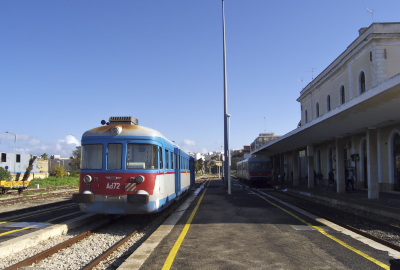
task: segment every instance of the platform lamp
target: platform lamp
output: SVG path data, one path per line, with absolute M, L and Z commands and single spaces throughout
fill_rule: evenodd
M 16 134 L 12 133 L 8 131 L 5 132 L 8 134 L 14 135 L 14 174 L 16 174 L 16 141 L 17 137 Z

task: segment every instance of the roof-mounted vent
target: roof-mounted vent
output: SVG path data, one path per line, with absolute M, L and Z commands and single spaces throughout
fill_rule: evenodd
M 138 119 L 132 116 L 124 116 L 122 117 L 110 117 L 109 119 L 109 123 L 112 124 L 123 124 L 138 125 Z

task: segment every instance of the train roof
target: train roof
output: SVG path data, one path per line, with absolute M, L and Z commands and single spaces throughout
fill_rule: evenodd
M 97 127 L 89 130 L 85 132 L 82 136 L 82 140 L 92 138 L 90 137 L 97 138 L 101 137 L 116 138 L 121 137 L 127 138 L 131 137 L 152 138 L 160 138 L 173 145 L 176 147 L 180 148 L 176 143 L 170 140 L 160 132 L 154 129 L 147 127 L 138 125 L 139 120 L 132 116 L 113 116 L 109 118 L 109 123 L 104 120 L 101 121 L 102 126 Z
M 82 138 L 87 137 L 97 137 L 101 136 L 108 137 L 112 136 L 121 137 L 128 137 L 132 136 L 137 137 L 159 137 L 164 139 L 174 144 L 170 140 L 157 130 L 143 126 L 126 124 L 108 124 L 110 125 L 100 126 L 87 131 L 82 135 Z
M 270 158 L 269 157 L 261 156 L 252 156 L 248 158 L 237 163 L 250 162 L 261 162 L 265 161 L 266 162 L 270 161 Z

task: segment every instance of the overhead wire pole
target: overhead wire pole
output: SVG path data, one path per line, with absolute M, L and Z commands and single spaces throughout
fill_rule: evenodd
M 223 36 L 223 65 L 224 87 L 224 154 L 225 158 L 224 163 L 224 181 L 227 186 L 228 194 L 231 194 L 231 188 L 230 167 L 230 162 L 229 139 L 229 118 L 230 116 L 228 112 L 228 90 L 227 83 L 226 60 L 226 26 L 225 19 L 224 4 L 224 0 L 222 0 L 222 4 Z

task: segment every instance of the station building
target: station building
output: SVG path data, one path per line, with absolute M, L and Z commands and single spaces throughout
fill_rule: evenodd
M 360 29 L 358 37 L 321 73 L 300 92 L 300 96 L 297 100 L 301 106 L 301 121 L 296 129 L 272 141 L 251 153 L 273 157 L 274 171 L 285 172 L 286 184 L 293 185 L 306 185 L 310 188 L 317 184 L 314 176 L 321 172 L 324 185 L 328 185 L 328 176 L 331 171 L 335 179 L 334 189 L 339 193 L 346 193 L 346 177 L 349 171 L 353 171 L 356 189 L 367 189 L 369 199 L 378 199 L 380 192 L 389 192 L 400 191 L 400 23 L 373 23 L 367 28 Z

